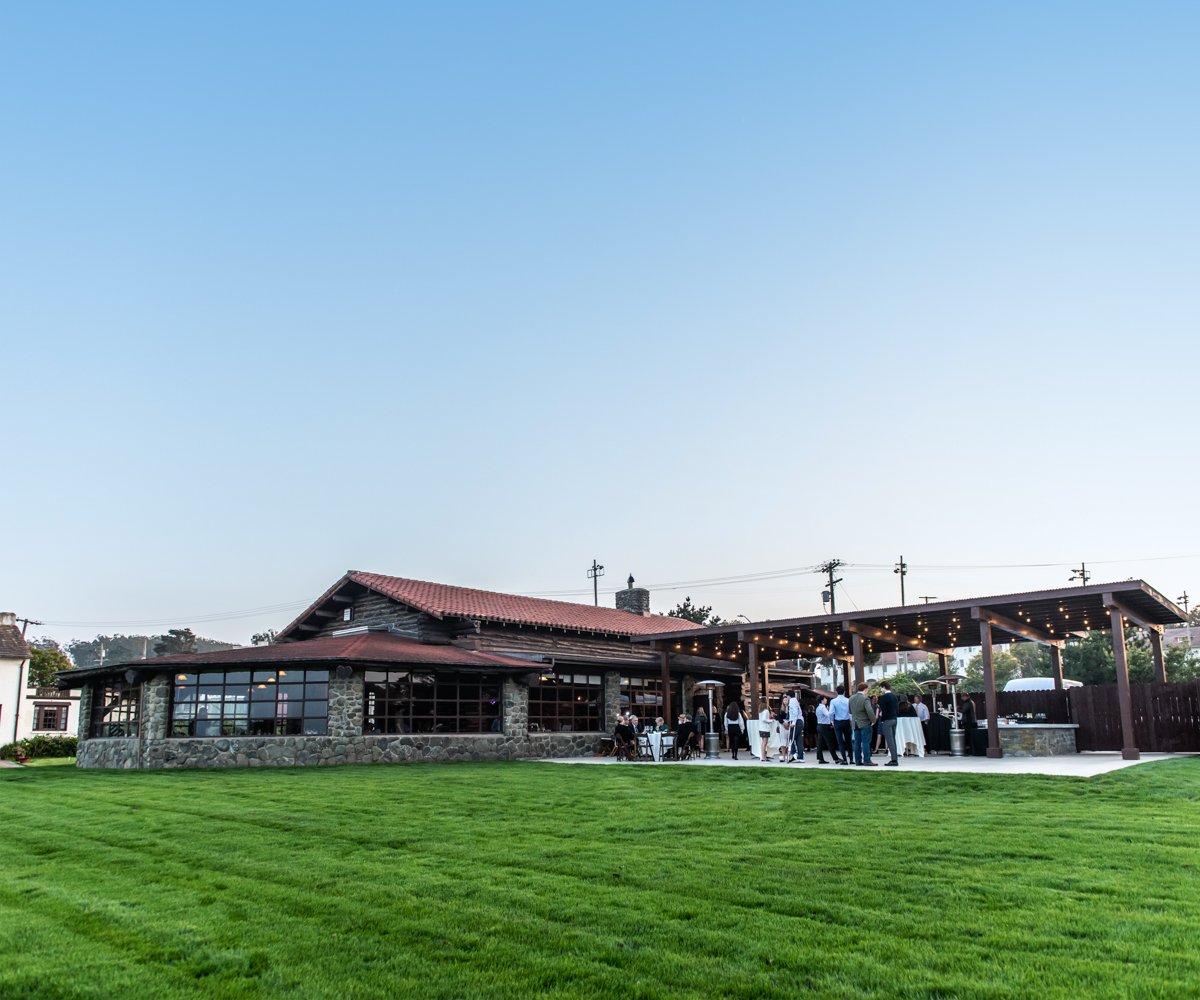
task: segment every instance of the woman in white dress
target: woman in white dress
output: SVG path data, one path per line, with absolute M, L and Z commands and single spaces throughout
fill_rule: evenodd
M 760 760 L 765 763 L 770 761 L 769 753 L 775 747 L 771 741 L 773 731 L 776 727 L 773 714 L 765 701 L 759 715 Z
M 778 751 L 780 762 L 787 763 L 790 747 L 790 731 L 787 725 L 787 698 L 785 694 L 781 699 L 779 710 L 775 716 L 775 722 L 772 729 L 772 740 L 770 746 L 772 750 Z

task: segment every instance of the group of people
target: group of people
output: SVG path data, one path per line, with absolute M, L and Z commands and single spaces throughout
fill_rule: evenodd
M 909 698 L 895 695 L 887 679 L 878 683 L 880 694 L 871 696 L 867 682 L 857 684 L 854 694 L 847 696 L 843 685 L 837 686 L 835 697 L 821 696 L 815 710 L 816 725 L 815 744 L 817 763 L 877 767 L 871 753 L 888 755 L 885 766 L 899 766 L 900 754 L 896 736 L 898 718 L 915 718 L 920 722 L 928 745 L 930 711 L 920 694 Z M 796 691 L 785 693 L 774 708 L 765 703 L 757 718 L 758 757 L 765 763 L 777 758 L 780 763 L 805 762 L 805 714 Z M 719 713 L 714 712 L 716 727 L 724 730 L 732 759 L 737 760 L 740 749 L 750 749 L 751 723 L 740 702 L 733 698 Z M 692 717 L 680 712 L 677 722 L 676 743 L 677 753 L 685 747 L 698 751 L 704 734 L 714 730 L 702 705 Z M 638 735 L 646 731 L 669 732 L 661 715 L 644 728 L 635 713 L 627 712 L 621 714 L 614 733 L 618 746 L 631 743 L 636 747 Z M 962 713 L 965 727 L 975 728 L 974 706 L 967 697 Z

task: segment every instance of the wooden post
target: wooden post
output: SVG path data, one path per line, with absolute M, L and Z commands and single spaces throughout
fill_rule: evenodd
M 1131 698 L 1122 612 L 1116 608 L 1110 608 L 1110 616 L 1112 627 L 1114 660 L 1116 673 L 1123 746 L 1122 755 L 1124 760 L 1140 760 L 1140 753 L 1135 744 Z
M 853 658 L 854 662 L 854 680 L 855 686 L 865 681 L 865 666 L 863 653 L 861 636 L 857 633 L 852 633 Z
M 1054 679 L 1054 687 L 1056 691 L 1060 691 L 1064 689 L 1062 669 L 1062 648 L 1056 645 L 1049 646 L 1051 667 L 1052 675 Z
M 748 663 L 752 717 L 757 717 L 759 710 L 759 689 L 758 678 L 759 670 L 757 645 L 751 641 L 748 645 L 749 658 Z
M 768 707 L 770 706 L 769 689 L 769 661 L 764 659 L 762 663 L 762 702 Z
M 662 706 L 664 720 L 668 728 L 673 730 L 676 726 L 672 710 L 670 678 L 670 653 L 664 650 L 660 653 L 661 661 L 663 692 Z
M 985 687 L 985 708 L 988 718 L 987 728 L 988 732 L 987 757 L 1000 759 L 1003 755 L 999 742 L 998 721 L 998 701 L 996 695 L 992 643 L 991 624 L 986 621 L 980 621 L 980 632 L 982 651 L 983 678 Z
M 1163 638 L 1162 633 L 1151 629 L 1149 633 L 1154 663 L 1156 683 L 1164 684 L 1168 682 L 1165 669 L 1165 662 L 1163 650 Z
M 843 683 L 844 691 L 847 696 L 851 695 L 850 665 L 850 661 L 842 661 Z M 835 668 L 838 661 L 834 659 Z M 836 689 L 836 679 L 834 685 Z

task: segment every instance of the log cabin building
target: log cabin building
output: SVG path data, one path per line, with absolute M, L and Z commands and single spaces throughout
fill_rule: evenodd
M 78 762 L 81 767 L 155 768 L 330 764 L 396 761 L 565 757 L 591 753 L 626 706 L 649 718 L 688 702 L 695 679 L 725 673 L 736 684 L 740 669 L 631 643 L 632 637 L 699 627 L 687 621 L 649 613 L 649 591 L 629 585 L 609 608 L 518 596 L 350 570 L 265 646 L 157 658 L 69 672 L 72 685 L 83 688 Z

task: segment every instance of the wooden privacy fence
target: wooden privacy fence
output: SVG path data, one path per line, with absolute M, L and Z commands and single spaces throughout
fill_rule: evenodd
M 1044 716 L 1047 723 L 1077 723 L 1077 748 L 1081 751 L 1115 751 L 1123 748 L 1117 685 L 1074 687 L 1063 691 L 998 692 L 998 709 L 1001 716 L 1025 715 Z M 1144 752 L 1200 752 L 1200 681 L 1164 684 L 1152 683 L 1131 685 L 1131 702 L 1136 746 Z M 976 695 L 976 705 L 982 709 L 982 695 Z

